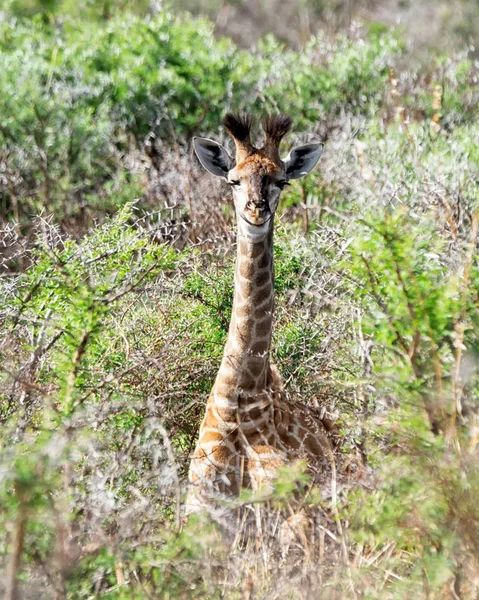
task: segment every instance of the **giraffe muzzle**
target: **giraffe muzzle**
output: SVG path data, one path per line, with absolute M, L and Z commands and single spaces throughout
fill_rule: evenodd
M 267 201 L 249 201 L 246 207 L 244 219 L 251 224 L 256 225 L 262 225 L 270 219 L 272 215 Z
M 250 225 L 254 226 L 259 227 L 264 225 L 271 220 L 272 214 L 269 212 L 266 214 L 256 217 L 252 215 L 248 212 L 246 217 L 243 213 L 239 215 L 244 221 Z

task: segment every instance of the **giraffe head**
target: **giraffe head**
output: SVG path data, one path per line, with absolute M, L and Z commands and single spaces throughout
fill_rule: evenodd
M 239 234 L 251 239 L 263 237 L 272 228 L 274 215 L 277 208 L 281 191 L 288 183 L 290 179 L 297 179 L 309 173 L 315 166 L 321 154 L 323 145 L 318 143 L 304 145 L 293 149 L 285 159 L 280 159 L 279 146 L 282 139 L 289 131 L 292 123 L 289 116 L 279 115 L 268 118 L 263 123 L 265 142 L 262 148 L 256 148 L 251 142 L 252 117 L 227 114 L 223 123 L 225 128 L 234 140 L 236 148 L 236 158 L 231 157 L 224 147 L 210 139 L 196 137 L 193 142 L 196 153 L 202 165 L 212 174 L 225 178 L 232 188 L 234 201 L 238 222 Z

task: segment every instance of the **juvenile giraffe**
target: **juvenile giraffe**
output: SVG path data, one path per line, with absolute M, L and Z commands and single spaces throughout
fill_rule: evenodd
M 208 498 L 239 495 L 241 488 L 257 489 L 272 480 L 278 467 L 295 458 L 304 457 L 312 470 L 321 470 L 331 452 L 321 419 L 313 409 L 289 399 L 283 389 L 279 374 L 270 361 L 274 301 L 273 222 L 281 191 L 291 180 L 310 173 L 322 153 L 322 144 L 309 144 L 293 149 L 285 160 L 280 159 L 279 144 L 291 127 L 291 118 L 285 115 L 270 117 L 263 124 L 266 139 L 263 148 L 257 149 L 251 142 L 252 117 L 227 114 L 223 125 L 235 141 L 236 159 L 232 158 L 220 144 L 205 138 L 194 138 L 194 148 L 201 163 L 211 174 L 225 178 L 232 188 L 237 220 L 237 258 L 235 270 L 233 307 L 227 340 L 220 368 L 207 403 L 205 416 L 201 425 L 198 444 L 192 458 L 189 471 L 190 489 L 187 502 L 188 513 L 204 506 Z

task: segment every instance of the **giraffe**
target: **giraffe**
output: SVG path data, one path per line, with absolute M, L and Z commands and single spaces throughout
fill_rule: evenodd
M 213 175 L 224 178 L 232 189 L 237 222 L 237 256 L 235 268 L 233 307 L 226 344 L 218 373 L 207 403 L 197 445 L 190 462 L 187 512 L 194 512 L 206 506 L 209 499 L 220 496 L 235 497 L 244 488 L 256 490 L 271 484 L 279 467 L 296 458 L 304 457 L 312 470 L 321 470 L 326 464 L 331 451 L 322 421 L 314 409 L 290 399 L 285 392 L 278 370 L 270 363 L 274 300 L 273 223 L 281 191 L 290 180 L 302 177 L 313 169 L 320 157 L 323 145 L 317 142 L 294 148 L 285 160 L 281 160 L 279 150 L 281 139 L 291 130 L 292 118 L 280 114 L 266 119 L 263 123 L 265 142 L 262 148 L 256 148 L 251 141 L 252 116 L 227 114 L 223 122 L 224 127 L 234 140 L 236 149 L 234 160 L 223 146 L 210 139 L 195 137 L 192 143 L 200 163 Z

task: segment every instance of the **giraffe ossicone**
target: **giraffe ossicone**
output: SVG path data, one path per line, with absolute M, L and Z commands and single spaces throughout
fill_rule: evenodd
M 235 142 L 236 156 L 232 158 L 223 146 L 207 138 L 194 138 L 193 146 L 201 163 L 211 174 L 225 178 L 232 188 L 237 222 L 237 256 L 235 273 L 233 306 L 228 335 L 220 368 L 207 403 L 205 415 L 200 428 L 198 443 L 190 462 L 187 511 L 192 512 L 207 506 L 210 500 L 219 496 L 237 496 L 243 488 L 258 489 L 272 481 L 278 468 L 296 458 L 304 458 L 312 470 L 320 470 L 328 463 L 331 450 L 320 418 L 316 411 L 304 404 L 291 400 L 284 391 L 278 371 L 270 362 L 274 301 L 273 225 L 281 191 L 290 180 L 304 176 L 313 169 L 320 157 L 323 145 L 319 143 L 309 144 L 294 148 L 285 159 L 281 160 L 279 149 L 281 141 L 291 128 L 291 118 L 285 115 L 277 115 L 264 120 L 265 144 L 257 149 L 251 139 L 253 121 L 251 117 L 227 114 L 223 125 Z

